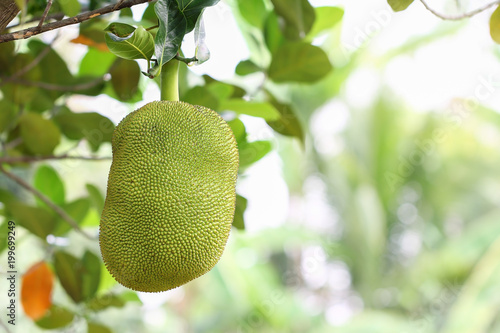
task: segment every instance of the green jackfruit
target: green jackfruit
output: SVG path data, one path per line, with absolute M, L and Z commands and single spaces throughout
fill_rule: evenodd
M 238 152 L 235 139 L 230 128 L 216 112 L 207 108 L 182 102 L 161 101 L 150 103 L 127 115 L 116 128 L 112 138 L 113 159 L 109 175 L 106 199 L 100 223 L 100 248 L 106 267 L 118 282 L 131 289 L 148 292 L 158 292 L 175 288 L 206 273 L 213 268 L 221 256 L 228 238 L 235 210 L 235 188 L 238 166 Z

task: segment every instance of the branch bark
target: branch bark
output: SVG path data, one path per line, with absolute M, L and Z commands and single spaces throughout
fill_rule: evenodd
M 131 7 L 138 4 L 149 2 L 153 0 L 125 0 L 102 8 L 80 14 L 76 16 L 59 21 L 48 23 L 40 27 L 33 27 L 6 34 L 0 35 L 0 43 L 29 38 L 39 34 L 73 24 L 77 24 L 90 19 L 122 9 Z
M 0 32 L 2 32 L 12 20 L 16 17 L 20 10 L 17 6 L 14 0 L 1 0 L 0 3 Z

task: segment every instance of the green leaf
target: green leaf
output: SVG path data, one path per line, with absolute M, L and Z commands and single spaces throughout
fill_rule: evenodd
M 500 44 L 500 6 L 498 6 L 492 14 L 490 18 L 489 24 L 490 28 L 490 34 L 492 38 L 495 42 Z
M 244 60 L 239 63 L 236 67 L 235 71 L 237 75 L 243 76 L 257 72 L 262 71 L 262 69 L 250 60 Z
M 68 325 L 73 321 L 74 315 L 73 313 L 61 307 L 56 305 L 52 305 L 50 309 L 47 312 L 44 317 L 35 322 L 37 326 L 46 329 L 55 329 L 64 327 Z
M 133 26 L 121 23 L 112 23 L 104 30 L 107 31 L 105 37 L 106 43 L 110 50 L 112 52 L 117 56 L 122 58 L 131 60 L 136 59 L 145 59 L 149 61 L 154 51 L 154 43 L 152 35 L 141 26 L 134 28 Z
M 266 120 L 278 120 L 280 117 L 280 113 L 276 109 L 276 108 L 269 103 L 265 102 L 252 102 L 246 101 L 242 99 L 230 99 L 221 102 L 219 106 L 219 110 L 228 110 L 233 111 L 238 114 L 244 114 L 265 119 Z
M 245 229 L 244 218 L 244 213 L 247 207 L 247 199 L 237 194 L 236 197 L 236 205 L 233 223 L 232 225 L 236 228 L 240 230 L 244 230 Z
M 70 17 L 75 16 L 80 13 L 81 7 L 81 6 L 78 0 L 59 0 L 59 3 L 63 12 L 65 15 Z
M 4 131 L 13 125 L 13 121 L 15 120 L 15 116 L 17 109 L 15 105 L 7 100 L 8 99 L 1 99 L 0 102 L 0 110 L 2 110 L 0 113 L 0 132 Z
M 204 106 L 213 110 L 217 109 L 219 101 L 205 86 L 195 86 L 189 90 L 185 93 L 182 100 L 193 105 L 200 105 Z
M 127 101 L 131 99 L 137 91 L 140 78 L 141 74 L 140 68 L 136 61 L 118 59 L 118 64 L 114 66 L 110 73 L 111 75 L 111 82 L 113 89 L 117 96 L 120 101 Z
M 101 270 L 101 260 L 96 255 L 91 252 L 87 250 L 84 254 L 82 261 L 84 269 L 82 279 L 82 289 L 83 299 L 91 299 L 96 293 L 100 282 Z
M 33 183 L 34 187 L 38 190 L 44 194 L 53 202 L 58 205 L 64 204 L 65 200 L 65 193 L 64 184 L 60 178 L 58 174 L 51 166 L 47 165 L 41 165 L 35 173 Z M 45 206 L 45 204 L 37 198 L 37 202 L 42 206 Z
M 302 42 L 296 42 L 292 43 L 286 43 L 279 47 L 273 55 L 272 61 L 269 68 L 269 77 L 274 81 L 280 83 L 293 81 L 297 82 L 312 83 L 324 77 L 332 70 L 332 66 L 325 52 L 319 47 Z
M 109 307 L 114 307 L 121 308 L 125 305 L 126 301 L 121 297 L 117 295 L 113 294 L 103 294 L 92 299 L 87 303 L 87 307 L 91 310 L 96 311 L 100 311 Z
M 315 19 L 315 13 L 314 9 L 308 1 L 309 0 L 271 0 L 278 16 L 282 17 L 285 22 L 285 24 L 282 30 L 286 38 L 292 40 L 296 40 L 304 38 L 311 29 Z
M 342 19 L 344 14 L 344 9 L 337 7 L 328 6 L 326 7 L 315 7 L 316 18 L 312 27 L 307 36 L 310 39 L 316 37 L 326 30 L 330 29 L 339 23 Z
M 87 214 L 90 207 L 90 201 L 86 198 L 80 198 L 60 207 L 71 217 L 79 224 L 81 224 Z M 69 231 L 73 229 L 66 221 L 62 219 L 58 219 L 58 222 L 54 234 L 58 236 L 66 234 Z
M 173 58 L 177 53 L 180 48 L 184 35 L 188 33 L 194 29 L 197 21 L 203 10 L 206 7 L 215 5 L 220 0 L 180 0 L 174 1 L 162 0 L 158 0 L 155 6 L 155 11 L 159 20 L 159 28 L 155 37 L 155 54 L 159 65 L 162 66 Z
M 55 271 L 64 289 L 67 293 L 73 300 L 76 304 L 83 300 L 82 293 L 82 263 L 78 259 L 71 255 L 65 252 L 61 251 L 56 251 L 54 255 L 54 263 Z
M 414 0 L 388 0 L 388 3 L 395 12 L 402 11 L 406 9 L 413 1 Z
M 113 132 L 115 127 L 112 121 L 105 117 L 95 112 L 83 113 L 73 113 L 66 109 L 55 117 L 53 119 L 60 128 L 63 134 L 68 138 L 72 140 L 79 140 L 85 138 L 93 151 L 96 151 L 103 142 L 111 142 Z
M 54 124 L 52 120 L 44 119 L 41 115 L 30 112 L 26 112 L 21 116 L 19 120 L 20 134 L 26 147 L 32 154 L 39 155 L 50 155 L 53 151 L 60 141 L 60 132 L 58 127 Z
M 45 44 L 38 40 L 32 39 L 28 44 L 31 54 L 35 57 L 42 52 L 48 47 L 50 51 L 40 61 L 39 65 L 37 67 L 40 69 L 41 73 L 40 81 L 46 83 L 58 85 L 67 85 L 73 78 L 64 60 L 50 46 Z M 44 89 L 42 88 L 41 90 L 43 94 L 49 97 L 51 101 L 54 101 L 65 93 L 61 91 Z M 36 100 L 31 103 L 32 105 L 38 103 Z
M 266 17 L 268 12 L 265 4 L 263 0 L 254 0 L 250 1 L 246 0 L 238 0 L 237 3 L 239 11 L 242 17 L 251 25 L 259 29 L 263 29 L 264 19 Z
M 239 118 L 236 118 L 232 120 L 227 122 L 229 126 L 230 126 L 232 130 L 238 145 L 246 140 L 246 131 L 245 127 L 243 123 Z
M 92 76 L 99 77 L 107 73 L 108 73 L 109 69 L 114 62 L 117 58 L 113 53 L 101 51 L 95 48 L 89 48 L 87 52 L 81 61 L 79 70 L 78 75 L 83 77 L 84 76 Z
M 17 223 L 38 237 L 45 241 L 46 237 L 53 232 L 56 224 L 56 218 L 45 209 L 37 207 L 32 207 L 20 202 L 12 202 L 8 204 L 8 209 Z
M 94 323 L 89 321 L 87 324 L 88 326 L 87 333 L 112 333 L 112 331 L 109 327 L 99 324 Z
M 270 103 L 280 112 L 281 116 L 278 120 L 274 121 L 267 121 L 268 125 L 274 130 L 279 133 L 283 135 L 296 137 L 303 142 L 304 140 L 304 135 L 301 124 L 299 120 L 296 116 L 294 111 L 291 105 L 285 104 L 279 102 L 268 92 L 268 98 L 270 99 Z
M 240 167 L 246 167 L 256 162 L 262 158 L 273 149 L 269 141 L 255 141 L 253 142 L 247 142 L 240 144 L 238 148 L 239 150 L 239 159 Z
M 267 47 L 271 53 L 275 53 L 278 48 L 286 41 L 280 29 L 279 20 L 278 22 L 278 17 L 274 11 L 270 12 L 265 21 L 264 30 L 264 39 Z
M 22 84 L 12 83 L 8 83 L 1 86 L 3 96 L 11 101 L 15 104 L 22 105 L 29 103 L 36 93 L 38 88 L 34 86 L 27 86 Z M 23 54 L 19 53 L 9 59 L 8 66 L 0 69 L 0 76 L 4 76 L 8 77 L 20 72 L 35 60 L 31 54 Z M 40 80 L 42 73 L 39 66 L 35 66 L 35 67 L 16 78 L 26 81 L 35 82 Z
M 86 188 L 88 192 L 91 204 L 95 207 L 99 214 L 102 212 L 104 205 L 104 198 L 100 191 L 95 185 L 91 184 L 86 184 Z

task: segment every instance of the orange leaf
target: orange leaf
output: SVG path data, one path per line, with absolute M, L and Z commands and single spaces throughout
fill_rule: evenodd
M 71 40 L 71 42 L 77 44 L 81 44 L 97 48 L 99 50 L 104 52 L 109 51 L 108 46 L 104 43 L 99 43 L 95 41 L 90 38 L 83 35 L 79 35 L 79 36 Z
M 22 276 L 21 295 L 21 302 L 27 316 L 35 321 L 43 317 L 48 309 L 51 307 L 51 295 L 54 277 L 52 272 L 46 262 L 42 261 L 34 265 Z

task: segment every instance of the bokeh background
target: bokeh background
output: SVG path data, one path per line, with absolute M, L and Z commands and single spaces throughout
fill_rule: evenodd
M 246 131 L 246 147 L 251 156 L 241 169 L 238 184 L 238 226 L 233 228 L 223 257 L 211 272 L 177 289 L 157 294 L 135 293 L 115 283 L 100 261 L 98 241 L 87 239 L 71 228 L 36 230 L 45 220 L 64 225 L 47 206 L 5 175 L 0 175 L 2 222 L 0 270 L 5 281 L 7 256 L 5 238 L 8 219 L 16 221 L 16 259 L 19 276 L 17 290 L 21 291 L 23 277 L 36 263 L 45 262 L 50 273 L 39 273 L 38 280 L 53 274 L 54 286 L 45 318 L 34 320 L 25 314 L 18 292 L 17 326 L 9 326 L 5 315 L 0 320 L 10 332 L 41 332 L 50 329 L 60 332 L 304 332 L 491 333 L 500 332 L 500 116 L 500 49 L 489 35 L 489 20 L 494 7 L 464 20 L 453 21 L 437 18 L 417 0 L 402 12 L 394 12 L 385 1 L 345 1 L 309 0 L 316 14 L 312 32 L 295 38 L 321 49 L 334 69 L 330 70 L 305 56 L 305 73 L 326 72 L 310 82 L 287 78 L 281 81 L 266 70 L 277 57 L 272 39 L 286 39 L 284 30 L 273 30 L 270 14 L 284 22 L 273 0 L 225 0 L 205 10 L 206 43 L 212 53 L 209 62 L 181 70 L 181 98 L 196 103 L 222 103 L 225 89 L 242 91 L 241 100 L 271 103 L 268 94 L 272 94 L 276 108 L 289 111 L 282 134 L 264 118 L 217 108 L 228 121 L 240 120 Z M 128 112 L 160 97 L 157 83 L 141 75 L 135 87 L 116 88 L 112 80 L 120 75 L 107 72 L 115 59 L 92 27 L 71 26 L 16 43 L 13 52 L 0 43 L 3 81 L 16 73 L 4 66 L 18 54 L 36 54 L 37 43 L 51 44 L 74 79 L 89 75 L 104 77 L 102 90 L 92 94 L 73 91 L 56 94 L 47 107 L 33 106 L 41 100 L 24 104 L 7 96 L 15 89 L 22 94 L 34 86 L 3 84 L 1 105 L 3 156 L 35 156 L 12 145 L 22 112 L 34 112 L 55 123 L 63 134 L 52 155 L 110 157 L 111 147 L 105 133 L 95 150 L 89 143 L 93 135 L 70 137 L 60 114 L 95 112 L 117 124 Z M 110 160 L 54 159 L 36 162 L 9 164 L 4 167 L 47 195 L 62 207 L 91 235 L 96 235 Z M 454 16 L 485 5 L 488 1 L 433 1 L 434 10 Z M 146 3 L 126 13 L 109 15 L 97 24 L 100 28 L 115 20 L 143 23 Z M 95 290 L 85 297 L 76 274 L 82 266 Z M 186 57 L 195 53 L 191 34 L 186 36 L 182 49 Z M 248 59 L 260 69 L 254 72 L 239 63 Z M 1 283 L 0 300 L 6 300 L 7 284 Z M 131 74 L 131 67 L 123 66 L 123 81 Z M 27 78 L 44 82 L 44 74 Z M 136 61 L 143 71 L 146 62 Z M 135 90 L 131 97 L 123 89 Z

